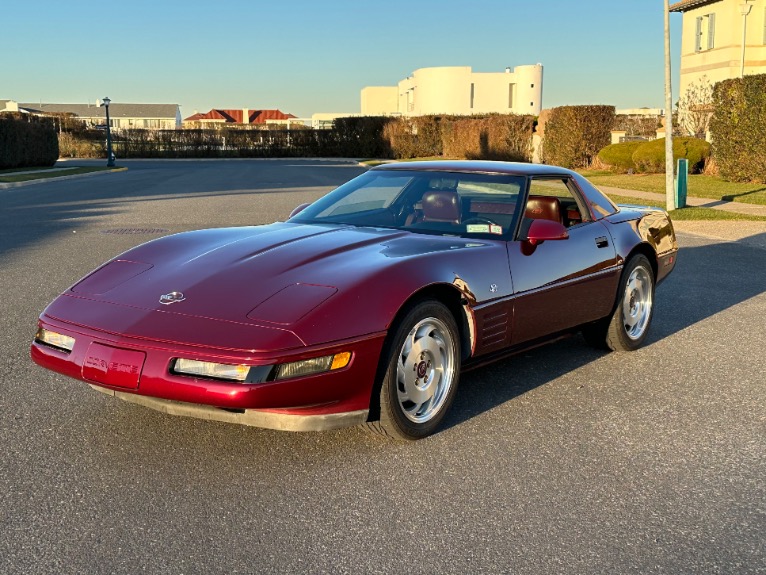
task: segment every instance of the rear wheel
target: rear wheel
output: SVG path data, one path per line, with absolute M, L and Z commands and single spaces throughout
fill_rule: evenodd
M 433 433 L 441 422 L 454 398 L 459 379 L 461 361 L 458 328 L 450 311 L 442 303 L 432 300 L 427 300 L 413 307 L 398 323 L 386 348 L 386 369 L 381 383 L 379 396 L 380 420 L 366 424 L 370 430 L 389 437 L 408 440 L 420 439 Z
M 588 344 L 616 351 L 631 351 L 639 348 L 646 338 L 652 320 L 655 283 L 653 270 L 647 258 L 639 254 L 629 260 L 623 271 L 616 307 L 611 317 L 583 328 L 583 334 Z

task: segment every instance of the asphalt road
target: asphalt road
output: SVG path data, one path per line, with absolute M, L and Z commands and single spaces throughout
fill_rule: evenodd
M 108 398 L 83 384 L 33 366 L 27 354 L 37 315 L 52 298 L 99 263 L 136 244 L 163 234 L 201 227 L 259 224 L 284 218 L 296 206 L 361 172 L 352 162 L 287 160 L 283 161 L 125 162 L 129 171 L 0 191 L 0 313 L 2 317 L 0 402 L 0 574 L 93 573 L 531 573 L 766 573 L 766 249 L 682 234 L 678 267 L 670 279 L 658 288 L 655 318 L 648 346 L 632 354 L 606 354 L 588 348 L 578 336 L 465 375 L 454 407 L 442 432 L 414 444 L 387 442 L 354 429 L 300 435 L 169 416 Z

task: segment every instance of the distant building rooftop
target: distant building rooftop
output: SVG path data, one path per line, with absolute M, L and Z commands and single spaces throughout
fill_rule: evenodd
M 189 117 L 184 119 L 184 123 L 191 122 L 212 122 L 246 124 L 265 124 L 270 121 L 277 121 L 294 119 L 297 117 L 291 114 L 284 113 L 277 109 L 271 110 L 262 110 L 244 108 L 240 109 L 213 109 L 206 113 L 197 113 Z
M 112 102 L 109 107 L 110 118 L 162 118 L 175 119 L 179 108 L 178 104 L 142 104 L 116 103 Z M 94 104 L 69 104 L 47 103 L 19 103 L 17 107 L 31 113 L 42 114 L 70 113 L 83 118 L 105 118 L 105 107 Z
M 671 5 L 670 4 L 669 10 L 672 12 L 682 12 L 706 5 L 721 1 L 722 0 L 682 0 Z

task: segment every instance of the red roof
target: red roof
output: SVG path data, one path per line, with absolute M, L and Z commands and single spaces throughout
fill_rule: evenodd
M 221 121 L 227 123 L 243 124 L 243 109 L 213 109 L 206 113 L 197 113 L 185 119 L 184 122 L 205 121 Z M 286 120 L 296 118 L 296 116 L 284 113 L 279 110 L 264 110 L 248 109 L 249 117 L 246 123 L 251 124 L 265 124 L 267 120 Z

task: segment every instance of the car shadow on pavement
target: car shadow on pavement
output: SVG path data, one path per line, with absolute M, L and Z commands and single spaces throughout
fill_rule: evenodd
M 743 242 L 714 243 L 706 238 L 685 236 L 683 243 L 689 246 L 680 249 L 676 268 L 668 279 L 657 288 L 653 321 L 645 347 L 649 353 L 652 346 L 675 334 L 766 291 L 766 250 L 754 247 Z M 463 374 L 458 395 L 443 429 L 458 425 L 474 417 L 605 357 L 610 354 L 588 346 L 580 335 L 525 352 L 488 366 Z M 631 362 L 632 353 L 623 353 L 620 359 L 626 363 Z M 766 240 L 766 233 L 749 240 Z

